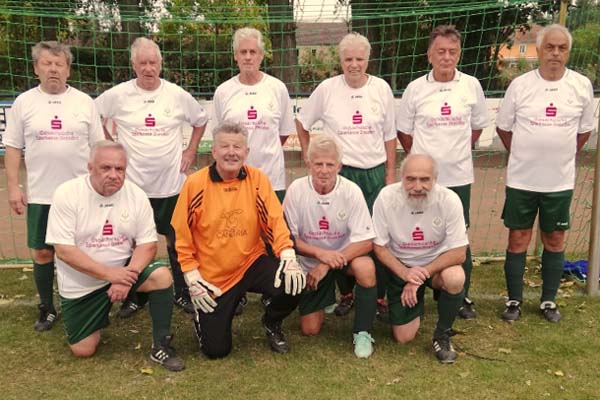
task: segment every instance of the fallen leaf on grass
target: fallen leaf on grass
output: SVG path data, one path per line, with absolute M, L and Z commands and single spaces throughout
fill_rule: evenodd
M 531 386 L 531 380 L 528 380 L 525 382 L 527 386 Z
M 572 281 L 565 281 L 560 284 L 560 287 L 564 289 L 565 288 L 566 288 L 570 287 L 574 285 L 574 282 Z
M 140 372 L 143 374 L 148 375 L 152 375 L 154 372 L 152 368 L 140 368 Z
M 525 283 L 528 287 L 535 288 L 540 287 L 541 285 L 541 283 L 535 282 L 531 280 L 527 279 L 525 279 Z
M 464 371 L 466 372 L 463 372 L 459 373 L 459 375 L 461 378 L 465 378 L 469 376 L 470 374 L 471 373 Z
M 500 353 L 507 354 L 511 354 L 512 350 L 507 348 L 498 348 L 498 352 Z
M 556 370 L 558 371 L 554 371 L 554 375 L 560 377 L 564 377 L 564 373 L 560 370 Z
M 140 333 L 139 332 L 139 331 L 134 329 L 130 329 L 129 331 L 134 334 Z
M 367 379 L 370 384 L 375 383 L 375 378 L 368 377 Z
M 27 280 L 30 279 L 26 276 L 28 275 L 22 275 L 22 276 L 17 279 L 21 281 L 25 280 Z
M 13 299 L 0 299 L 0 305 L 6 305 L 11 303 L 15 300 Z
M 400 378 L 395 378 L 391 381 L 386 383 L 386 385 L 389 385 L 387 386 L 394 384 L 396 384 L 400 382 Z
M 13 296 L 13 299 L 18 299 L 25 298 L 25 295 L 23 294 L 17 294 Z
M 33 268 L 31 267 L 24 267 L 22 270 L 22 272 L 33 272 Z
M 141 343 L 139 343 L 133 348 L 136 350 L 140 350 L 141 348 Z

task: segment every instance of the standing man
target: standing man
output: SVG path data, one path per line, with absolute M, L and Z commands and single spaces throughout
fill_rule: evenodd
M 461 53 L 461 35 L 453 25 L 440 25 L 433 30 L 430 37 L 427 55 L 432 67 L 432 71 L 410 83 L 403 94 L 401 106 L 397 109 L 396 122 L 398 138 L 406 153 L 429 154 L 435 159 L 439 167 L 438 184 L 448 188 L 457 193 L 463 206 L 464 218 L 468 228 L 470 220 L 469 216 L 471 185 L 474 181 L 472 150 L 483 130 L 489 123 L 485 98 L 481 85 L 477 79 L 456 70 Z M 465 272 L 465 300 L 459 312 L 460 317 L 466 319 L 477 318 L 472 302 L 468 297 L 471 273 L 473 267 L 470 247 L 468 247 L 463 268 Z
M 424 291 L 426 286 L 440 291 L 437 305 L 438 319 L 432 342 L 436 356 L 441 363 L 453 363 L 457 356 L 451 343 L 452 326 L 463 300 L 464 272 L 461 265 L 465 258 L 468 241 L 460 199 L 454 192 L 436 183 L 437 167 L 434 159 L 427 155 L 419 154 L 409 154 L 400 166 L 401 182 L 384 188 L 375 202 L 373 219 L 376 233 L 375 252 L 379 259 L 387 266 L 389 275 L 388 293 L 390 320 L 394 339 L 403 345 L 413 340 L 418 331 L 424 311 Z
M 270 75 L 259 70 L 264 57 L 265 45 L 261 32 L 253 28 L 245 27 L 235 31 L 233 38 L 234 57 L 240 73 L 217 87 L 213 100 L 217 125 L 226 122 L 242 124 L 248 132 L 248 145 L 250 149 L 247 164 L 259 168 L 267 175 L 280 202 L 283 202 L 286 186 L 283 145 L 295 128 L 292 106 L 288 91 L 284 83 Z M 247 298 L 243 296 L 236 310 L 236 315 L 242 314 Z M 268 300 L 263 297 L 263 304 Z
M 173 306 L 172 295 L 172 278 L 167 268 L 149 264 L 156 253 L 157 236 L 148 199 L 144 192 L 134 184 L 125 180 L 127 157 L 123 144 L 108 141 L 100 141 L 92 149 L 88 166 L 89 175 L 70 180 L 58 187 L 53 197 L 52 206 L 49 213 L 46 241 L 56 247 L 58 282 L 66 334 L 71 350 L 76 357 L 91 357 L 100 343 L 101 330 L 109 325 L 108 315 L 113 302 L 123 301 L 130 290 L 148 293 L 153 327 L 153 345 L 150 359 L 170 370 L 177 371 L 184 369 L 183 360 L 177 356 L 175 350 L 171 345 L 170 325 Z
M 338 270 L 356 279 L 356 308 L 353 331 L 354 347 L 355 355 L 360 358 L 368 358 L 373 352 L 373 339 L 370 334 L 376 311 L 377 292 L 374 262 L 367 254 L 372 251 L 372 240 L 375 236 L 369 211 L 361 191 L 356 184 L 337 174 L 341 168 L 341 151 L 335 140 L 331 136 L 319 135 L 311 140 L 307 153 L 310 175 L 296 180 L 289 187 L 283 206 L 287 221 L 294 236 L 297 249 L 300 254 L 300 263 L 307 276 L 307 290 L 303 294 L 299 307 L 302 334 L 313 336 L 320 332 L 324 318 L 324 308 L 335 302 L 335 280 L 332 272 Z
M 395 182 L 396 160 L 396 139 L 394 117 L 394 98 L 391 88 L 383 79 L 367 74 L 366 70 L 368 65 L 371 47 L 368 39 L 357 33 L 349 33 L 339 43 L 340 62 L 343 74 L 327 79 L 318 85 L 298 114 L 296 124 L 304 160 L 310 140 L 309 129 L 318 119 L 323 122 L 325 133 L 334 137 L 340 146 L 343 152 L 341 175 L 356 183 L 361 188 L 370 212 L 372 212 L 373 203 L 379 192 L 385 185 Z M 342 279 L 338 282 L 343 297 L 335 312 L 338 316 L 347 314 L 353 305 L 352 286 Z M 385 312 L 385 285 L 383 268 L 378 267 L 377 279 L 378 285 L 378 302 L 380 312 Z
M 135 40 L 131 47 L 131 62 L 136 78 L 106 91 L 95 100 L 100 113 L 104 118 L 111 119 L 116 123 L 117 140 L 126 148 L 129 158 L 128 179 L 143 189 L 148 196 L 153 209 L 157 231 L 166 237 L 168 255 L 174 278 L 175 303 L 190 313 L 194 312 L 174 249 L 173 237 L 170 222 L 179 192 L 186 177 L 185 173 L 194 162 L 198 145 L 203 134 L 208 119 L 204 108 L 187 92 L 178 86 L 160 78 L 162 58 L 158 44 L 144 37 Z M 132 293 L 119 312 L 120 316 L 127 317 L 135 313 L 144 302 Z M 193 128 L 192 135 L 187 149 L 183 150 L 182 124 L 189 123 Z
M 52 195 L 57 186 L 70 179 L 86 173 L 87 156 L 93 143 L 104 138 L 99 115 L 91 97 L 66 84 L 69 77 L 72 55 L 68 46 L 54 41 L 37 43 L 32 49 L 34 71 L 40 81 L 40 85 L 18 96 L 7 115 L 7 122 L 3 140 L 6 150 L 5 158 L 9 203 L 13 211 L 21 216 L 27 208 L 27 246 L 32 249 L 34 265 L 33 274 L 40 299 L 38 320 L 34 323 L 34 329 L 39 332 L 51 329 L 57 317 L 57 312 L 53 302 L 54 260 L 54 249 L 45 243 L 46 226 Z M 18 177 L 22 153 L 24 148 L 27 173 L 27 196 L 20 187 Z
M 563 270 L 565 241 L 565 231 L 570 228 L 569 211 L 575 180 L 576 154 L 586 143 L 595 124 L 594 118 L 593 89 L 590 80 L 576 72 L 566 68 L 572 42 L 571 34 L 562 25 L 554 24 L 541 29 L 536 40 L 539 68 L 514 79 L 507 90 L 496 119 L 498 133 L 509 154 L 506 184 L 506 198 L 502 215 L 505 225 L 509 230 L 508 247 L 504 266 L 509 299 L 501 318 L 507 321 L 514 321 L 520 318 L 526 254 L 532 235 L 534 221 L 539 212 L 539 223 L 544 249 L 542 255 L 542 278 L 543 282 L 540 309 L 546 320 L 557 323 L 561 317 L 555 301 Z
M 247 132 L 243 126 L 238 124 L 222 124 L 214 130 L 212 154 L 215 160 L 213 164 L 189 176 L 182 189 L 171 222 L 175 232 L 175 246 L 197 315 L 195 326 L 201 349 L 208 358 L 221 358 L 228 355 L 232 348 L 232 322 L 236 306 L 247 291 L 266 294 L 271 300 L 265 309 L 262 321 L 271 349 L 281 354 L 290 350 L 282 331 L 282 322 L 296 307 L 305 284 L 305 276 L 296 260 L 296 256 L 281 206 L 266 175 L 256 168 L 243 165 L 250 151 L 247 145 Z M 279 263 L 266 252 L 265 240 L 279 259 Z

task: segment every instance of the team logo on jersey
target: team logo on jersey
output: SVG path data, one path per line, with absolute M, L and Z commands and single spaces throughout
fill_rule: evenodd
M 340 210 L 337 214 L 336 216 L 338 220 L 343 221 L 345 221 L 348 217 L 348 215 L 346 211 L 344 210 Z
M 79 114 L 80 116 L 79 112 L 75 111 L 74 110 L 71 114 L 71 116 L 74 120 L 75 119 L 79 118 Z
M 253 120 L 257 119 L 257 109 L 256 111 L 252 105 L 249 110 L 247 112 L 247 119 L 249 120 Z
M 267 106 L 269 110 L 270 111 L 274 111 L 275 107 L 273 103 L 271 102 L 269 102 Z
M 120 221 L 123 223 L 127 222 L 129 219 L 129 213 L 125 210 L 124 209 L 120 216 Z
M 363 117 L 361 113 L 357 110 L 353 116 L 352 117 L 352 123 L 356 125 L 357 124 L 361 124 L 363 121 Z
M 148 127 L 155 127 L 156 125 L 156 121 L 155 117 L 152 116 L 152 114 L 148 114 L 148 117 L 145 118 L 145 126 Z
M 324 216 L 319 220 L 318 225 L 319 223 L 319 229 L 322 230 L 329 230 L 330 224 L 329 226 L 329 221 L 327 220 L 325 216 Z
M 226 239 L 244 236 L 248 234 L 246 229 L 242 225 L 240 222 L 241 215 L 243 214 L 243 209 L 235 209 L 231 211 L 224 212 L 219 216 L 224 219 L 225 225 L 225 229 L 218 229 L 215 236 L 219 239 Z
M 447 116 L 451 115 L 452 111 L 451 110 L 451 105 L 450 107 L 446 101 L 443 106 L 442 106 L 440 110 L 442 116 Z
M 59 130 L 62 129 L 62 121 L 57 117 L 59 116 L 55 116 L 54 119 L 51 120 L 51 129 L 55 130 Z
M 435 227 L 440 227 L 442 225 L 442 221 L 440 217 L 435 217 L 432 221 L 432 225 Z
M 556 117 L 557 113 L 557 108 L 552 104 L 554 103 L 550 103 L 548 107 L 546 107 L 545 112 L 546 117 Z
M 166 117 L 170 117 L 171 116 L 173 111 L 172 110 L 172 109 L 168 107 L 164 109 L 163 113 Z
M 415 241 L 422 241 L 426 238 L 424 238 L 424 233 L 419 227 L 415 227 L 415 229 L 412 233 L 412 239 Z
M 111 224 L 110 223 L 108 219 L 107 219 L 102 229 L 102 235 L 105 236 L 109 236 L 113 235 L 113 225 Z
M 373 114 L 378 114 L 379 108 L 377 104 L 375 103 L 373 103 L 370 108 Z

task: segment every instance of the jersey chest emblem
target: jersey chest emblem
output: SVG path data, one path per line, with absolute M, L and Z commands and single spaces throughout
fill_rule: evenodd
M 171 108 L 170 107 L 166 107 L 163 112 L 164 116 L 169 117 L 171 116 L 173 112 Z
M 344 210 L 339 210 L 336 216 L 337 220 L 343 221 L 347 220 L 348 216 L 347 212 Z
M 432 226 L 438 228 L 442 225 L 442 221 L 440 217 L 435 217 L 432 221 Z
M 130 216 L 127 210 L 123 210 L 119 218 L 120 222 L 125 223 L 129 222 Z

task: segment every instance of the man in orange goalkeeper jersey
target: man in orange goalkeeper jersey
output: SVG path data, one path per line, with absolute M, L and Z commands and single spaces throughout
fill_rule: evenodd
M 296 307 L 305 284 L 305 276 L 297 261 L 289 230 L 284 219 L 282 208 L 266 175 L 256 168 L 243 165 L 250 150 L 247 146 L 247 132 L 241 125 L 224 123 L 214 130 L 212 154 L 215 160 L 213 164 L 189 176 L 181 191 L 171 222 L 175 232 L 175 246 L 192 301 L 197 310 L 195 326 L 201 348 L 208 358 L 220 358 L 228 355 L 232 348 L 232 321 L 237 304 L 246 291 L 262 293 L 273 299 L 266 308 L 262 321 L 272 351 L 282 353 L 290 350 L 281 328 L 282 322 Z M 265 241 L 270 244 L 279 262 L 266 254 Z

